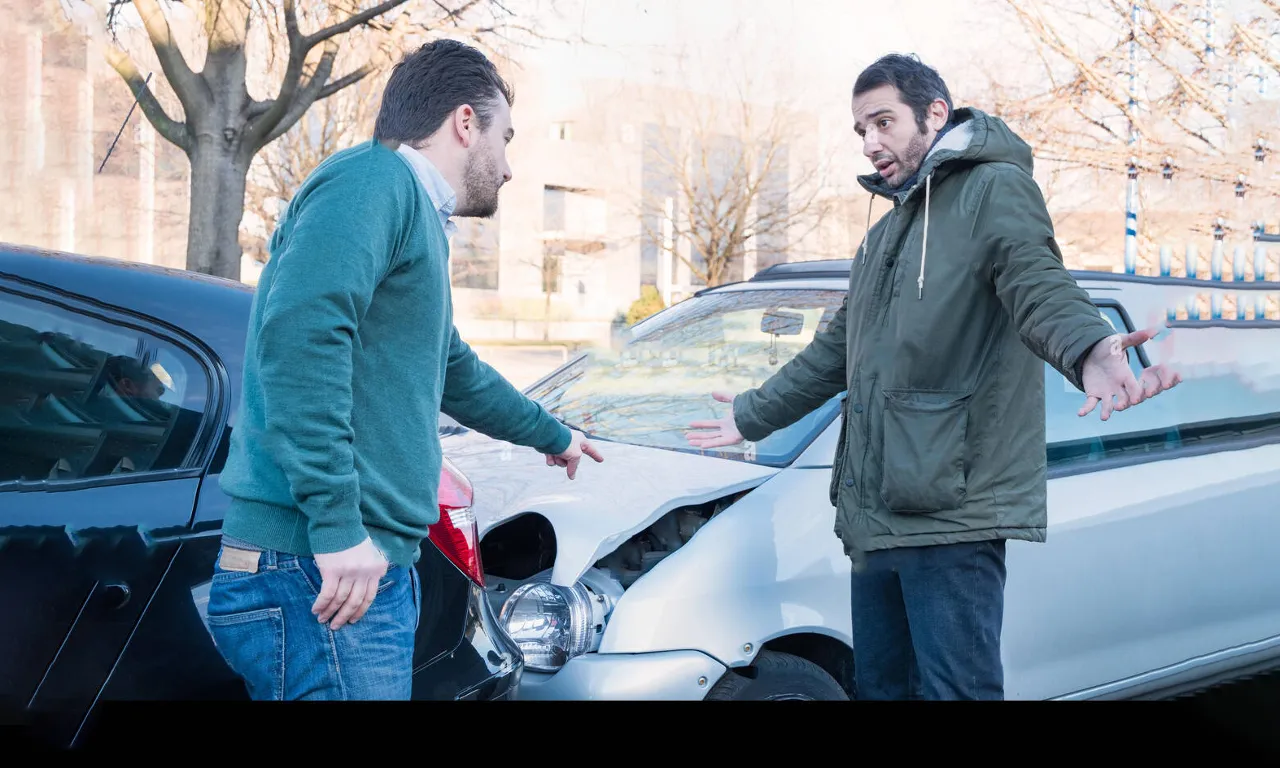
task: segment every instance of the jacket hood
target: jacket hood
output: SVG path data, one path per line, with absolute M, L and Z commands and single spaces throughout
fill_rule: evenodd
M 932 175 L 936 180 L 946 173 L 948 162 L 961 161 L 967 164 L 997 162 L 1012 163 L 1030 175 L 1034 169 L 1032 148 L 1001 119 L 971 107 L 957 108 L 953 113 L 954 121 L 952 126 L 937 142 L 926 157 L 910 186 L 899 189 L 889 187 L 879 172 L 858 176 L 858 183 L 874 195 L 905 201 Z

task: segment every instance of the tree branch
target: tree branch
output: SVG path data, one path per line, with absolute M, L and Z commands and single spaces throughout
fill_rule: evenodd
M 331 26 L 320 30 L 304 38 L 305 49 L 308 50 L 316 45 L 353 29 L 404 4 L 408 0 L 386 0 L 385 2 Z M 292 5 L 291 0 L 286 0 L 287 4 Z M 470 0 L 473 5 L 478 0 Z
M 319 97 L 331 72 L 338 49 L 338 43 L 332 40 L 325 43 L 325 50 L 312 75 L 303 88 L 295 93 L 282 117 L 272 126 L 259 146 L 266 146 L 291 128 Z M 347 82 L 343 87 L 352 84 Z
M 315 100 L 321 100 L 333 95 L 344 89 L 361 81 L 371 74 L 374 70 L 372 63 L 366 63 L 365 65 L 354 71 L 344 76 L 325 85 L 319 92 Z
M 190 68 L 173 36 L 171 28 L 165 15 L 157 0 L 133 0 L 134 6 L 141 18 L 164 74 L 180 101 L 189 121 L 211 104 L 211 95 L 204 83 Z
M 250 113 L 259 112 L 258 119 L 253 121 L 248 130 L 250 134 L 250 144 L 256 147 L 264 146 L 271 142 L 265 138 L 272 133 L 294 106 L 293 102 L 303 71 L 309 48 L 305 38 L 300 34 L 297 20 L 295 0 L 282 0 L 289 51 L 289 56 L 279 92 L 274 99 L 252 103 L 249 109 Z
M 106 49 L 106 57 L 108 62 L 122 78 L 135 96 L 143 113 L 160 135 L 189 154 L 191 150 L 192 142 L 187 124 L 175 120 L 168 115 L 140 74 L 133 60 L 122 50 L 109 44 Z

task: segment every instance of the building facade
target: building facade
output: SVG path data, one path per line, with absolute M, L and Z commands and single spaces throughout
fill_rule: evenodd
M 548 338 L 601 340 L 648 286 L 669 306 L 705 286 L 705 260 L 690 238 L 674 236 L 690 229 L 689 200 L 703 199 L 708 206 L 743 199 L 722 185 L 743 177 L 744 144 L 754 140 L 778 145 L 759 201 L 785 211 L 799 173 L 811 173 L 824 149 L 819 142 L 746 135 L 735 111 L 702 94 L 581 74 L 568 78 L 540 67 L 533 56 L 509 74 L 517 96 L 512 114 L 517 134 L 508 151 L 514 178 L 503 188 L 499 213 L 492 220 L 463 220 L 451 246 L 454 295 L 460 327 L 476 338 Z M 866 219 L 852 226 L 851 206 L 834 189 L 824 192 L 833 211 L 820 228 L 799 225 L 794 241 L 775 230 L 752 239 L 742 253 L 733 257 L 722 280 L 739 280 L 779 261 L 848 256 L 861 238 Z M 690 128 L 690 110 L 721 117 Z M 687 185 L 706 183 L 705 198 L 690 196 Z M 712 162 L 712 169 L 679 169 L 680 163 Z M 788 119 L 799 124 L 806 116 L 791 115 Z M 859 208 L 865 218 L 865 194 Z
M 40 0 L 0 0 L 0 55 L 10 71 L 0 82 L 0 101 L 7 107 L 0 111 L 0 197 L 7 202 L 0 209 L 0 241 L 179 267 L 185 266 L 189 163 L 181 150 L 159 137 L 139 110 L 130 111 L 134 100 L 129 88 L 82 33 L 60 19 L 59 3 Z M 152 78 L 152 86 L 162 87 L 158 71 Z

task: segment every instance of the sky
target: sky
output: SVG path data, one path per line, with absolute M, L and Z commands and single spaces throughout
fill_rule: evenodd
M 890 3 L 872 3 L 855 0 L 531 0 L 544 11 L 553 3 L 559 17 L 542 25 L 545 32 L 554 37 L 582 36 L 588 43 L 542 44 L 526 54 L 536 59 L 549 80 L 573 81 L 584 72 L 594 77 L 680 85 L 705 92 L 724 92 L 726 73 L 737 61 L 749 74 L 754 98 L 766 103 L 788 101 L 817 115 L 826 146 L 847 146 L 857 173 L 871 170 L 860 156 L 861 143 L 853 132 L 850 104 L 852 87 L 859 71 L 886 52 L 913 53 L 940 70 L 957 99 L 962 99 L 969 61 L 1005 57 L 1008 27 L 1000 26 L 1002 0 L 894 0 Z M 679 53 L 687 54 L 687 62 L 676 71 Z
M 817 94 L 847 94 L 858 71 L 884 52 L 913 52 L 944 70 L 978 49 L 982 42 L 973 34 L 987 27 L 976 10 L 992 5 L 992 0 L 896 0 L 892 4 L 855 2 L 851 0 L 557 0 L 563 12 L 562 29 L 584 35 L 592 45 L 552 46 L 543 54 L 582 66 L 607 76 L 644 78 L 656 65 L 682 49 L 714 59 L 727 49 L 758 52 L 760 67 L 790 71 Z M 689 84 L 697 89 L 715 86 L 706 80 Z M 747 45 L 730 44 L 735 37 Z M 893 13 L 880 12 L 888 5 Z

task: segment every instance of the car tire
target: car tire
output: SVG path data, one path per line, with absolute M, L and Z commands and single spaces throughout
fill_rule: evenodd
M 834 678 L 818 665 L 804 658 L 780 652 L 762 651 L 746 673 L 730 669 L 707 695 L 705 701 L 783 701 L 788 700 L 847 701 L 850 697 Z

